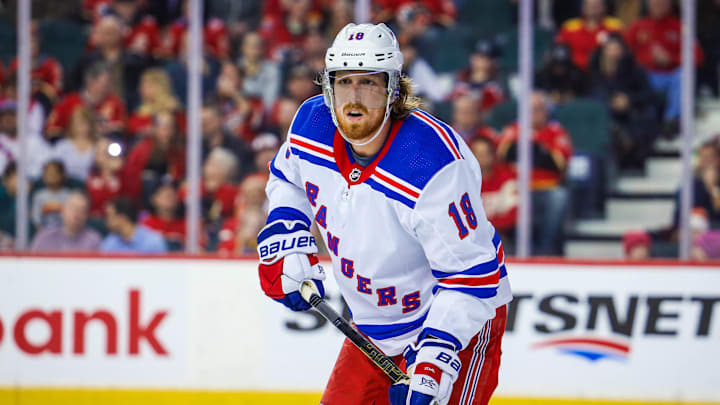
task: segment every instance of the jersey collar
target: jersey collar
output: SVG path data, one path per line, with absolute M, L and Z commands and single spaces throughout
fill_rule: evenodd
M 388 137 L 385 141 L 383 147 L 368 166 L 364 167 L 356 163 L 352 157 L 346 142 L 337 129 L 334 134 L 333 145 L 334 157 L 340 172 L 344 180 L 351 186 L 363 183 L 366 180 L 372 175 L 376 167 L 388 151 L 393 140 L 403 123 L 403 121 L 392 121 L 391 128 Z

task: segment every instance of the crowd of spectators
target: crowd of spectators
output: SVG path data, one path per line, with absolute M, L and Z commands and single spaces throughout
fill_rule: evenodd
M 58 7 L 34 3 L 31 45 L 32 93 L 27 125 L 32 249 L 36 251 L 61 250 L 160 252 L 183 250 L 185 240 L 187 61 L 189 22 L 187 0 L 71 0 Z M 203 21 L 202 112 L 201 246 L 205 251 L 232 254 L 254 252 L 254 238 L 264 221 L 266 210 L 263 188 L 268 175 L 267 164 L 283 142 L 299 104 L 321 91 L 315 80 L 324 65 L 324 52 L 339 29 L 354 20 L 355 2 L 348 0 L 205 0 Z M 670 0 L 572 0 L 554 2 L 552 16 L 538 11 L 536 25 L 552 29 L 554 40 L 535 71 L 535 91 L 531 97 L 532 131 L 533 254 L 558 255 L 563 253 L 563 234 L 569 211 L 568 173 L 575 137 L 553 118 L 554 109 L 580 98 L 596 100 L 608 108 L 613 157 L 621 170 L 642 167 L 657 137 L 676 137 L 680 110 L 680 23 L 677 5 Z M 414 80 L 416 93 L 425 100 L 424 107 L 450 122 L 478 158 L 483 171 L 483 197 L 486 213 L 504 237 L 511 252 L 517 213 L 517 152 L 518 126 L 514 119 L 494 129 L 487 123 L 499 107 L 517 98 L 512 86 L 517 73 L 506 66 L 501 32 L 464 34 L 462 43 L 442 43 L 446 32 L 474 32 L 473 21 L 463 18 L 463 10 L 474 7 L 471 0 L 370 0 L 370 20 L 389 24 L 396 33 L 405 57 L 404 71 Z M 0 249 L 10 249 L 15 231 L 14 205 L 17 188 L 17 57 L 0 60 Z M 720 18 L 720 1 L 702 1 L 696 53 L 700 84 L 718 96 L 717 71 L 720 46 L 716 28 Z M 43 23 L 68 20 L 87 38 L 79 57 L 61 62 L 57 54 L 43 46 Z M 717 158 L 712 170 L 699 169 L 696 188 L 706 185 L 707 195 L 697 200 L 712 221 L 720 212 Z M 448 72 L 437 68 L 444 46 L 467 50 L 465 59 Z M 512 30 L 517 0 L 492 0 L 508 6 L 507 30 Z M 13 4 L 0 8 L 0 18 L 12 31 Z

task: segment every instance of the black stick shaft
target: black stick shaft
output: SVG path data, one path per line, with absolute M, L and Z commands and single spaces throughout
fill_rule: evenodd
M 384 354 L 371 342 L 356 330 L 316 293 L 308 287 L 307 291 L 303 288 L 308 284 L 303 284 L 302 294 L 306 299 L 317 311 L 337 328 L 374 363 L 387 374 L 393 384 L 403 381 L 409 383 L 409 377 L 395 364 L 393 360 Z

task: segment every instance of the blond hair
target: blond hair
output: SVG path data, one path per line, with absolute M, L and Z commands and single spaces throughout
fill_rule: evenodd
M 74 109 L 71 116 L 68 128 L 68 138 L 74 138 L 76 134 L 77 121 L 81 119 L 85 121 L 89 128 L 89 138 L 93 141 L 97 140 L 96 127 L 96 119 L 94 115 L 85 107 L 79 106 Z
M 412 110 L 418 108 L 422 105 L 422 100 L 419 98 L 413 95 L 412 82 L 410 78 L 406 76 L 401 76 L 398 81 L 398 97 L 390 104 L 390 116 L 392 120 L 402 120 L 408 117 Z
M 152 100 L 144 100 L 137 111 L 142 115 L 152 115 L 164 111 L 173 111 L 178 108 L 179 104 L 173 93 L 169 76 L 162 68 L 151 68 L 143 71 L 141 78 L 141 82 L 146 80 L 150 82 L 155 86 L 157 93 Z

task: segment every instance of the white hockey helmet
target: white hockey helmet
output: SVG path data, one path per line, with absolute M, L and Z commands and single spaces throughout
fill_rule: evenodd
M 399 79 L 402 71 L 403 57 L 397 40 L 393 32 L 384 24 L 358 24 L 350 23 L 341 29 L 335 38 L 330 48 L 326 51 L 325 62 L 326 67 L 323 76 L 323 92 L 325 104 L 330 108 L 333 120 L 340 133 L 347 141 L 356 145 L 364 145 L 374 140 L 384 125 L 390 113 L 390 105 L 397 95 Z M 349 71 L 387 72 L 387 99 L 383 123 L 377 133 L 367 141 L 361 144 L 350 140 L 342 133 L 335 114 L 333 88 L 333 73 L 339 71 Z

